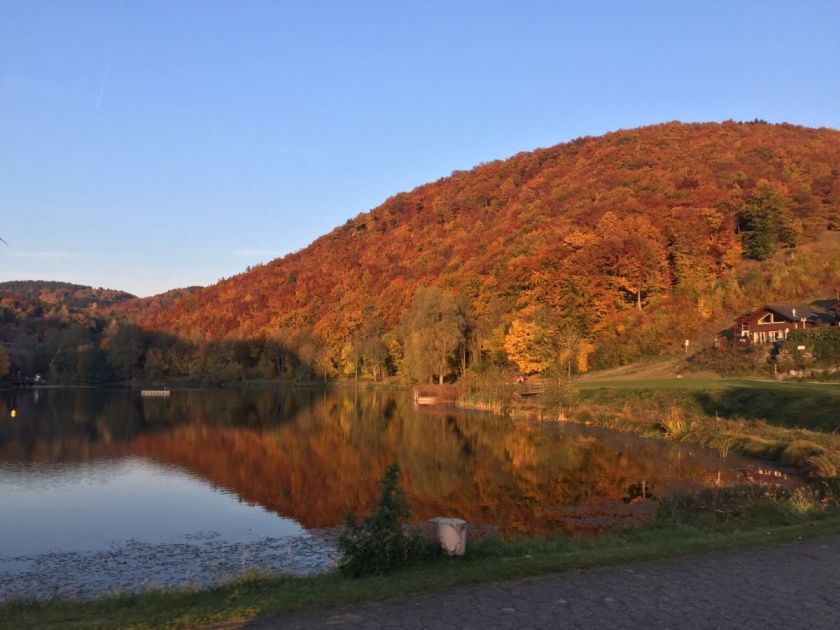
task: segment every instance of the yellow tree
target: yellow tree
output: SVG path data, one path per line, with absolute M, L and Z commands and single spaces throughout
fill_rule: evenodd
M 525 321 L 521 319 L 514 319 L 505 338 L 504 348 L 510 360 L 514 362 L 522 373 L 528 375 L 542 373 L 551 366 L 551 345 L 545 330 L 540 324 L 532 321 Z

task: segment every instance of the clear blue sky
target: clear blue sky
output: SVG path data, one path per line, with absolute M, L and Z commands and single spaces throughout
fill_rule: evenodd
M 346 2 L 30 1 L 0 1 L 0 234 L 12 247 L 0 246 L 0 279 L 57 279 L 123 289 L 142 295 L 191 284 L 207 284 L 306 245 L 316 237 L 396 193 L 485 161 L 581 136 L 675 119 L 687 121 L 758 118 L 840 128 L 840 2 L 692 2 L 455 2 Z

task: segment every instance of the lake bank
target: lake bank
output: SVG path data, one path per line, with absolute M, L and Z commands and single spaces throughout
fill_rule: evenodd
M 646 560 L 658 560 L 688 556 L 711 551 L 735 549 L 840 534 L 840 516 L 829 519 L 783 525 L 755 524 L 751 527 L 725 531 L 702 531 L 684 527 L 667 530 L 652 528 L 582 540 L 546 540 L 504 545 L 488 543 L 483 547 L 470 548 L 466 559 L 447 559 L 407 568 L 385 576 L 352 580 L 341 577 L 337 572 L 305 578 L 250 575 L 211 589 L 184 589 L 166 592 L 149 592 L 133 595 L 117 595 L 84 602 L 58 600 L 40 603 L 23 601 L 0 604 L 0 628 L 20 630 L 53 627 L 70 630 L 94 628 L 194 628 L 247 620 L 287 612 L 325 608 L 365 601 L 377 601 L 451 587 L 548 574 Z
M 559 394 L 550 392 L 526 398 L 516 395 L 516 386 L 497 384 L 476 388 L 458 396 L 458 406 L 494 412 L 503 416 L 578 423 L 634 433 L 649 438 L 694 444 L 726 453 L 732 452 L 784 465 L 796 466 L 813 479 L 828 479 L 840 476 L 840 437 L 835 433 L 840 427 L 840 386 L 748 380 L 660 379 L 636 381 L 591 381 L 563 384 Z

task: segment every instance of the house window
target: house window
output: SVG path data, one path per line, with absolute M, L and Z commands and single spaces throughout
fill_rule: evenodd
M 776 317 L 774 313 L 770 312 L 765 315 L 758 320 L 758 323 L 763 325 L 766 324 L 782 323 L 784 320 L 780 318 Z

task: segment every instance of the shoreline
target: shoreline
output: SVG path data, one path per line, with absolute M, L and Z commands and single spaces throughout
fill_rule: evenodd
M 182 536 L 183 541 L 167 543 L 148 543 L 135 540 L 122 541 L 97 550 L 63 550 L 19 556 L 0 556 L 0 604 L 13 600 L 46 601 L 55 599 L 92 600 L 116 594 L 139 594 L 147 591 L 186 588 L 210 588 L 248 574 L 283 574 L 305 576 L 330 570 L 337 557 L 337 550 L 312 534 L 231 543 L 220 538 L 216 532 L 196 532 Z

